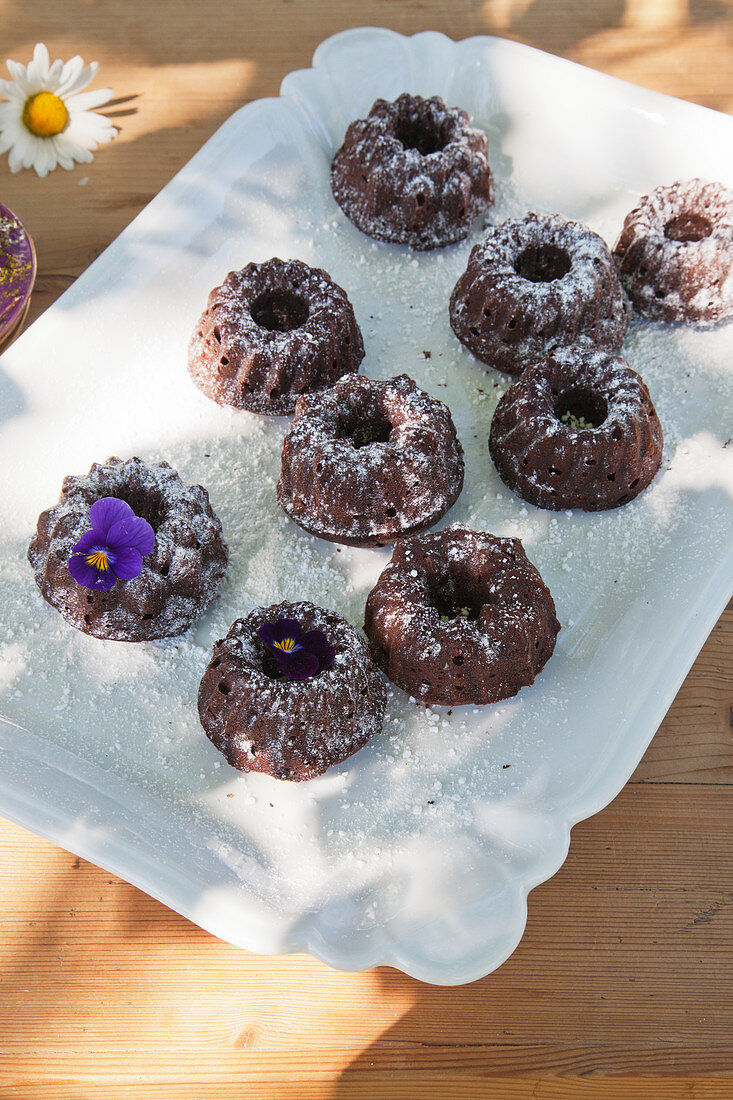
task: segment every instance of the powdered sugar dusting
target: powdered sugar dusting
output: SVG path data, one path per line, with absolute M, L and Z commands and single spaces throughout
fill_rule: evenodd
M 378 240 L 405 243 L 416 249 L 431 250 L 466 238 L 476 217 L 485 212 L 493 198 L 492 178 L 487 157 L 487 135 L 469 124 L 468 114 L 460 108 L 449 108 L 437 97 L 424 99 L 403 94 L 393 103 L 377 100 L 367 118 L 352 122 L 331 167 L 331 184 L 336 201 L 359 229 Z
M 482 241 L 472 250 L 466 270 L 457 282 L 450 299 L 451 324 L 458 337 L 482 362 L 517 375 L 535 359 L 586 338 L 601 348 L 615 349 L 621 345 L 627 326 L 625 299 L 606 242 L 584 225 L 557 215 L 547 216 L 530 213 L 521 219 L 511 218 L 496 227 L 490 227 Z
M 233 766 L 245 771 L 260 771 L 284 780 L 308 780 L 346 759 L 382 730 L 386 693 L 382 680 L 370 659 L 363 639 L 343 617 L 305 601 L 255 609 L 247 618 L 235 621 L 225 638 L 215 643 L 213 657 L 204 675 L 199 692 L 199 713 L 207 735 Z M 294 619 L 304 633 L 319 629 L 336 652 L 333 664 L 313 677 L 293 682 L 282 677 L 274 679 L 267 663 L 267 652 L 256 631 L 265 623 L 273 624 L 282 619 Z
M 703 325 L 716 323 L 733 316 L 733 191 L 720 184 L 694 179 L 656 188 L 627 215 L 614 251 L 624 285 L 639 313 L 650 320 Z
M 86 476 L 65 476 L 60 501 L 42 513 L 28 555 L 38 586 L 46 599 L 77 629 L 102 638 L 133 641 L 170 637 L 183 633 L 212 601 L 226 570 L 227 554 L 219 520 L 212 511 L 206 491 L 200 486 L 187 486 L 166 462 L 148 465 L 136 457 L 125 461 L 114 458 L 105 463 L 95 463 Z M 107 592 L 91 592 L 77 584 L 66 567 L 76 542 L 90 527 L 89 510 L 94 501 L 110 496 L 125 500 L 135 513 L 152 524 L 155 534 L 154 548 L 143 560 L 141 574 Z
M 6 477 L 0 508 L 0 705 L 11 726 L 3 732 L 4 776 L 21 746 L 38 745 L 38 759 L 88 775 L 87 805 L 101 790 L 103 809 L 92 823 L 88 805 L 79 809 L 77 833 L 60 835 L 71 847 L 86 828 L 118 829 L 115 805 L 136 818 L 138 834 L 152 835 L 159 867 L 185 867 L 187 894 L 179 903 L 212 928 L 261 949 L 326 942 L 364 946 L 356 966 L 383 957 L 383 928 L 418 945 L 420 972 L 442 975 L 475 952 L 477 918 L 485 934 L 508 915 L 499 901 L 553 870 L 564 851 L 567 816 L 559 811 L 604 775 L 630 772 L 643 742 L 633 726 L 651 686 L 671 690 L 664 666 L 682 667 L 671 646 L 700 632 L 691 610 L 726 556 L 732 489 L 731 326 L 701 332 L 632 321 L 621 352 L 648 385 L 666 437 L 662 471 L 647 491 L 620 510 L 595 514 L 539 512 L 504 487 L 487 453 L 488 424 L 508 378 L 483 368 L 451 334 L 447 299 L 482 231 L 452 248 L 418 255 L 366 239 L 342 214 L 329 193 L 329 164 L 344 131 L 335 100 L 343 86 L 362 97 L 350 118 L 365 113 L 383 86 L 363 73 L 385 71 L 372 44 L 371 66 L 336 81 L 336 63 L 307 94 L 330 146 L 319 145 L 290 96 L 230 121 L 228 135 L 124 235 L 109 260 L 103 259 L 3 357 L 6 418 L 0 426 L 0 457 Z M 385 380 L 403 372 L 449 405 L 466 458 L 466 487 L 445 520 L 519 539 L 552 592 L 562 626 L 555 652 L 532 687 L 493 707 L 425 708 L 389 687 L 384 731 L 346 763 L 303 785 L 231 771 L 200 729 L 196 693 L 214 641 L 254 607 L 305 599 L 341 614 L 359 629 L 367 596 L 391 551 L 342 548 L 307 535 L 285 517 L 274 501 L 285 424 L 214 405 L 191 384 L 185 369 L 187 340 L 208 292 L 230 271 L 276 254 L 297 257 L 328 272 L 348 293 L 366 341 L 365 374 Z M 111 453 L 169 460 L 187 482 L 206 486 L 230 547 L 230 569 L 218 597 L 193 628 L 176 640 L 133 646 L 100 641 L 72 629 L 40 596 L 24 554 L 38 514 L 56 497 L 61 477 Z M 587 126 L 571 127 L 579 150 L 572 171 L 549 152 L 568 148 L 568 114 L 545 110 L 540 96 L 527 111 L 495 97 L 493 69 L 480 55 L 469 65 L 461 52 L 448 76 L 415 60 L 421 79 L 466 106 L 489 134 L 498 183 L 495 222 L 539 208 L 582 219 L 609 242 L 617 237 L 624 215 L 663 172 L 653 163 L 639 179 L 637 146 L 624 144 L 627 125 L 642 125 L 626 108 L 615 152 L 588 158 L 586 144 L 599 138 L 598 116 L 610 93 L 605 81 Z M 526 81 L 512 57 L 505 78 L 518 96 Z M 44 802 L 60 800 L 47 773 Z M 675 143 L 690 172 L 692 154 Z
M 281 476 L 277 489 L 278 501 L 285 512 L 304 529 L 325 539 L 362 546 L 381 545 L 434 524 L 452 506 L 462 489 L 464 469 L 463 454 L 448 407 L 418 388 L 406 374 L 383 383 L 352 375 L 325 393 L 301 399 L 284 443 Z M 375 432 L 381 438 L 370 441 Z
M 504 482 L 532 504 L 551 509 L 579 508 L 590 511 L 622 506 L 646 489 L 660 467 L 663 442 L 662 430 L 644 382 L 622 358 L 587 345 L 577 345 L 529 366 L 501 399 L 492 419 L 489 443 L 490 453 Z M 565 400 L 584 402 L 583 409 L 598 420 L 578 429 L 565 422 L 560 413 Z
M 552 597 L 516 539 L 502 539 L 455 523 L 438 533 L 429 533 L 399 541 L 389 563 L 367 599 L 365 623 L 375 659 L 393 681 L 422 701 L 450 704 L 495 702 L 515 695 L 522 687 L 531 684 L 552 653 L 558 628 Z
M 299 260 L 284 261 L 276 257 L 260 264 L 250 263 L 243 270 L 230 271 L 223 283 L 210 291 L 207 306 L 195 326 L 188 350 L 189 371 L 196 384 L 211 400 L 264 414 L 281 416 L 293 412 L 298 395 L 324 389 L 346 373 L 358 370 L 364 355 L 362 337 L 346 294 L 322 269 L 310 267 Z

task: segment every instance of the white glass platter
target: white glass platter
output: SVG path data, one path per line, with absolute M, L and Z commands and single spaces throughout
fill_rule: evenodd
M 732 324 L 703 332 L 632 322 L 623 352 L 649 385 L 666 435 L 663 467 L 652 487 L 625 508 L 594 515 L 543 512 L 524 504 L 501 484 L 487 452 L 491 413 L 508 380 L 479 365 L 450 333 L 446 302 L 482 225 L 462 245 L 419 255 L 365 238 L 345 219 L 330 195 L 328 166 L 350 120 L 366 115 L 374 99 L 411 91 L 463 106 L 488 133 L 498 195 L 491 222 L 532 209 L 581 218 L 613 244 L 625 214 L 651 186 L 697 175 L 733 185 L 733 122 L 725 116 L 628 85 L 514 43 L 483 37 L 456 43 L 434 32 L 407 37 L 367 27 L 338 35 L 319 46 L 311 69 L 288 75 L 279 98 L 253 102 L 236 113 L 149 206 L 0 360 L 0 714 L 0 812 L 133 883 L 226 941 L 257 952 L 307 951 L 334 966 L 353 970 L 387 963 L 428 982 L 454 984 L 478 978 L 505 961 L 523 935 L 528 891 L 557 871 L 566 855 L 571 825 L 607 805 L 630 776 L 730 594 L 733 479 Z M 343 765 L 303 785 L 232 771 L 199 729 L 195 694 L 213 642 L 254 605 L 308 598 L 362 625 L 365 596 L 389 557 L 389 551 L 340 549 L 305 534 L 278 512 L 273 495 L 286 419 L 264 419 L 216 406 L 195 390 L 186 373 L 186 343 L 208 292 L 230 269 L 274 255 L 299 258 L 328 271 L 350 294 L 368 348 L 363 373 L 380 378 L 403 372 L 450 405 L 466 452 L 466 489 L 447 518 L 520 539 L 553 592 L 562 628 L 554 656 L 534 685 L 498 707 L 426 710 L 392 689 L 383 734 Z M 38 513 L 56 500 L 62 479 L 114 454 L 168 460 L 187 479 L 207 486 L 232 551 L 229 579 L 209 612 L 181 639 L 142 645 L 100 642 L 73 630 L 40 598 L 25 556 Z

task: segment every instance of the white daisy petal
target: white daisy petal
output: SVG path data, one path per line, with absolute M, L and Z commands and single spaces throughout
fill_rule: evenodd
M 26 97 L 17 86 L 7 81 L 7 87 L 3 88 L 1 84 L 5 82 L 0 82 L 0 95 L 3 95 L 6 99 L 14 102 L 22 106 L 25 102 Z
M 10 59 L 7 63 L 12 80 L 0 80 L 0 96 L 6 97 L 0 104 L 0 154 L 7 151 L 9 171 L 17 172 L 22 168 L 33 168 L 41 178 L 59 166 L 71 170 L 75 163 L 89 163 L 98 145 L 110 141 L 118 132 L 109 119 L 93 110 L 109 102 L 113 95 L 111 88 L 98 89 L 80 94 L 97 74 L 99 67 L 97 61 L 85 66 L 82 57 L 76 56 L 65 62 L 57 58 L 51 63 L 46 45 L 37 42 L 31 60 L 27 67 Z M 24 107 L 27 99 L 41 91 L 46 91 L 62 99 L 68 113 L 67 126 L 59 133 L 44 137 L 31 133 L 23 121 Z
M 56 90 L 58 95 L 65 96 L 68 94 L 68 90 L 75 82 L 83 70 L 84 66 L 83 60 L 78 54 L 67 62 L 65 64 L 60 75 L 58 85 Z
M 6 65 L 11 75 L 13 81 L 17 82 L 25 78 L 26 74 L 26 66 L 12 59 L 6 59 Z
M 19 113 L 18 117 L 7 119 L 0 128 L 0 131 L 10 137 L 15 141 L 17 137 L 29 135 L 23 124 Z
M 47 47 L 42 43 L 37 43 L 34 49 L 33 60 L 39 74 L 45 77 L 48 75 L 50 64 L 50 59 Z
M 65 132 L 75 140 L 80 140 L 88 147 L 95 147 L 88 142 L 97 143 L 105 143 L 113 139 L 117 135 L 117 130 L 106 117 L 89 112 L 85 112 L 78 115 L 72 115 L 69 125 Z
M 18 119 L 22 117 L 22 106 L 17 102 L 9 101 L 7 102 L 0 102 L 0 128 L 2 128 L 3 124 L 9 120 L 14 119 Z
M 32 62 L 28 65 L 27 75 L 25 81 L 25 91 L 27 96 L 35 95 L 40 91 L 48 90 L 47 83 L 43 77 L 38 74 Z
M 72 83 L 64 89 L 64 96 L 74 95 L 82 90 L 93 80 L 97 73 L 99 68 L 98 62 L 92 62 L 85 68 L 80 73 Z
M 48 90 L 56 91 L 63 67 L 63 63 L 60 59 L 56 59 L 51 66 L 47 76 Z
M 4 96 L 8 99 L 17 100 L 23 103 L 26 98 L 24 94 L 15 82 L 0 79 L 0 94 Z
M 26 154 L 23 161 L 23 166 L 33 168 L 42 179 L 47 173 L 47 169 L 44 170 L 43 164 L 44 152 L 44 147 L 39 141 L 33 145 L 30 155 Z
M 93 153 L 86 145 L 68 137 L 67 132 L 59 137 L 64 139 L 60 144 L 61 151 L 67 156 L 80 163 L 90 163 L 93 159 Z
M 64 99 L 65 104 L 70 113 L 74 111 L 88 111 L 105 104 L 113 97 L 113 90 L 108 88 L 81 93 Z
M 62 141 L 60 141 L 60 135 L 57 135 L 51 139 L 54 149 L 54 154 L 59 165 L 66 170 L 73 170 L 74 163 L 73 156 L 68 153 Z
M 45 178 L 49 171 L 49 167 L 45 162 L 42 149 L 38 149 L 32 162 L 30 165 L 23 165 L 26 167 L 32 167 L 40 178 Z
M 56 154 L 51 140 L 45 138 L 42 148 L 37 152 L 35 167 L 40 176 L 39 165 L 40 160 L 43 175 L 55 169 L 57 162 Z
M 25 66 L 8 58 L 6 64 L 12 78 L 12 82 L 17 85 L 19 90 L 24 97 L 30 93 L 26 66 Z
M 37 156 L 43 147 L 42 140 L 30 136 L 29 141 L 23 152 L 23 167 L 28 168 L 33 167 Z
M 21 134 L 21 127 L 17 124 L 13 125 L 12 123 L 0 128 L 0 154 L 5 152 L 15 144 Z
M 67 151 L 77 160 L 81 161 L 82 157 L 86 163 L 93 159 L 92 153 L 97 150 L 98 144 L 94 139 L 83 133 L 75 133 L 69 136 L 67 131 L 64 136 L 68 138 L 68 147 Z
M 9 165 L 11 172 L 17 172 L 24 164 L 25 159 L 32 147 L 31 142 L 31 137 L 26 130 L 22 133 L 19 133 L 9 153 Z
M 48 51 L 44 44 L 38 43 L 34 50 L 33 58 L 27 67 L 26 77 L 28 86 L 32 94 L 37 91 L 45 89 L 48 83 L 49 67 L 49 58 Z

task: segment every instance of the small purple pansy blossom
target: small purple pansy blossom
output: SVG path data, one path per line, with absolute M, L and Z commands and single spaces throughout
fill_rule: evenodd
M 138 576 L 142 569 L 143 557 L 152 551 L 155 540 L 154 530 L 147 521 L 136 516 L 128 504 L 122 500 L 112 497 L 104 497 L 90 506 L 89 517 L 93 529 L 84 533 L 75 545 L 68 563 L 68 570 L 74 580 L 85 588 L 102 591 L 111 589 L 118 580 L 126 581 Z
M 335 659 L 336 651 L 329 643 L 324 633 L 319 630 L 311 630 L 303 633 L 300 623 L 293 619 L 281 619 L 274 623 L 266 623 L 259 627 L 257 633 L 276 659 L 278 670 L 291 680 L 300 680 L 309 678 L 330 667 Z

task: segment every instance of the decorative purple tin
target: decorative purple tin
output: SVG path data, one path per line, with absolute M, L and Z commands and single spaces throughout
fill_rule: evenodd
M 4 349 L 20 331 L 26 316 L 36 275 L 36 255 L 33 241 L 23 225 L 12 211 L 0 203 L 0 350 Z

